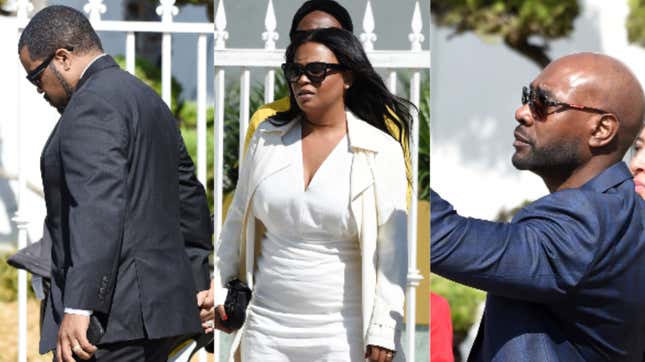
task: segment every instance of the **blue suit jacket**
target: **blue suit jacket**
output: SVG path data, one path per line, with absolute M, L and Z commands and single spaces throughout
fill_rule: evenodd
M 625 164 L 620 162 L 605 170 L 580 188 L 555 192 L 536 201 L 521 210 L 510 223 L 496 223 L 459 216 L 450 205 L 433 191 L 431 195 L 431 266 L 433 272 L 456 281 L 488 292 L 484 316 L 469 361 L 642 361 L 645 345 L 645 204 L 635 192 L 632 178 Z

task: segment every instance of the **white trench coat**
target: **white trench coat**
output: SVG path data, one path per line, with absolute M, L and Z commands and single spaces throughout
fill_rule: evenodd
M 403 320 L 404 299 L 407 265 L 407 220 L 406 199 L 407 183 L 403 153 L 400 144 L 387 134 L 368 124 L 347 111 L 346 115 L 350 148 L 353 155 L 350 177 L 351 213 L 357 225 L 361 254 L 362 284 L 362 313 L 364 346 L 375 345 L 398 351 L 395 360 L 404 360 L 403 352 L 399 343 Z M 237 188 L 224 225 L 215 255 L 215 305 L 223 304 L 226 296 L 225 284 L 237 277 L 247 282 L 253 290 L 253 269 L 264 227 L 256 220 L 251 207 L 254 193 L 260 183 L 268 177 L 290 165 L 282 138 L 300 120 L 296 119 L 282 126 L 276 126 L 267 121 L 262 123 L 255 133 L 245 157 L 240 173 Z M 229 361 L 233 361 L 243 333 L 244 326 L 234 336 Z

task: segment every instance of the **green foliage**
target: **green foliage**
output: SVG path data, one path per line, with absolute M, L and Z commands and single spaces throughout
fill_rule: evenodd
M 450 306 L 454 333 L 463 335 L 468 331 L 475 321 L 478 306 L 485 300 L 486 293 L 480 290 L 468 287 L 446 279 L 432 273 L 430 277 L 431 288 L 432 292 L 438 294 L 447 299 Z
M 630 11 L 626 21 L 626 25 L 628 36 L 629 43 L 633 43 L 641 46 L 645 46 L 645 0 L 629 0 L 629 5 Z
M 6 253 L 1 256 L 2 261 L 0 261 L 0 302 L 12 302 L 17 300 L 18 292 L 18 270 L 6 263 L 7 258 L 12 254 L 10 253 Z M 28 297 L 35 298 L 31 285 L 29 275 L 28 284 Z
M 136 77 L 143 81 L 161 95 L 162 86 L 161 79 L 161 69 L 148 61 L 138 56 L 135 61 L 135 73 Z M 180 96 L 183 90 L 181 85 L 173 76 L 171 79 L 171 93 L 172 105 L 171 110 L 176 116 L 180 111 L 183 105 L 183 102 Z M 119 55 L 114 58 L 121 68 L 125 69 L 126 65 L 124 56 Z
M 472 31 L 481 36 L 488 36 L 501 37 L 506 45 L 528 58 L 541 67 L 546 66 L 550 60 L 547 54 L 548 48 L 548 41 L 569 35 L 573 29 L 573 23 L 579 12 L 578 2 L 574 0 L 433 0 L 431 4 L 431 12 L 435 21 L 439 25 L 453 28 L 456 34 Z M 528 41 L 532 36 L 539 36 L 545 43 L 537 45 Z

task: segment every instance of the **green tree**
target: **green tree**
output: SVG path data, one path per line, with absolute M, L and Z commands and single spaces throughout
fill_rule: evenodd
M 574 0 L 431 0 L 431 13 L 436 24 L 452 28 L 455 35 L 471 31 L 481 36 L 501 38 L 507 46 L 529 59 L 541 68 L 545 67 L 551 60 L 548 54 L 550 41 L 569 35 L 573 29 L 573 23 L 579 12 L 578 2 Z M 541 42 L 535 42 L 537 36 Z
M 636 44 L 645 47 L 645 0 L 629 0 L 629 5 L 630 11 L 627 18 L 626 22 L 626 26 L 628 35 L 628 42 Z

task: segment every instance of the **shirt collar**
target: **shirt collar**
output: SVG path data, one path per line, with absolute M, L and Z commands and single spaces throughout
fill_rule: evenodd
M 619 161 L 606 169 L 580 187 L 583 189 L 588 189 L 599 192 L 604 192 L 627 180 L 633 178 L 625 162 Z
M 86 72 L 92 64 L 100 58 L 108 54 L 104 53 L 103 53 L 99 55 L 92 59 L 92 61 L 90 61 L 84 69 L 79 78 L 80 79 L 82 79 Z

